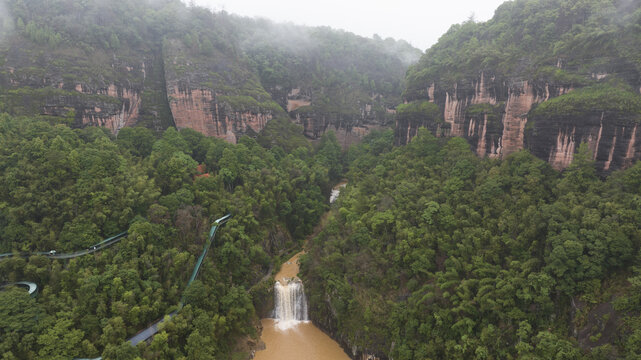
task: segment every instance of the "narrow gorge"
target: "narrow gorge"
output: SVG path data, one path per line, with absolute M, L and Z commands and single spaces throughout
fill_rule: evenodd
M 309 319 L 307 311 L 307 301 L 304 290 L 304 285 L 297 276 L 299 267 L 298 259 L 302 252 L 293 256 L 282 266 L 281 270 L 275 277 L 274 291 L 275 303 L 273 318 L 261 319 L 262 330 L 261 340 L 265 345 L 265 349 L 255 352 L 254 360 L 297 360 L 301 359 L 316 360 L 346 360 L 350 359 L 339 345 L 326 334 L 316 327 Z
M 271 318 L 261 319 L 262 330 L 261 339 L 266 348 L 256 352 L 254 359 L 259 360 L 297 360 L 303 358 L 313 360 L 346 360 L 350 359 L 337 342 L 336 342 L 311 322 L 308 313 L 308 303 L 303 282 L 298 278 L 299 268 L 299 259 L 306 251 L 301 251 L 293 256 L 282 265 L 280 270 L 274 278 L 274 307 Z M 342 181 L 333 187 L 329 201 L 334 203 L 348 182 Z M 321 229 L 329 213 L 325 213 L 316 229 L 310 237 L 315 236 Z

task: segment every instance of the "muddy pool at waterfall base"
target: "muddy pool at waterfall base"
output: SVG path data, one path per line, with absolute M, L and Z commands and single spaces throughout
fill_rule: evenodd
M 292 289 L 287 293 L 290 300 L 283 302 L 284 286 L 303 286 L 299 283 L 294 283 L 290 280 L 298 274 L 298 257 L 304 252 L 300 252 L 284 263 L 280 271 L 274 278 L 281 283 L 275 287 L 275 291 L 280 293 L 281 298 L 276 297 L 276 304 L 281 303 L 280 308 L 276 310 L 283 319 L 262 319 L 261 323 L 263 327 L 261 338 L 267 349 L 255 352 L 254 360 L 351 360 L 338 344 L 309 321 L 301 321 L 295 319 L 307 318 L 307 314 L 300 315 L 301 307 L 287 311 L 283 311 L 283 303 L 291 303 L 293 307 L 301 298 L 300 294 Z M 306 314 L 306 305 L 303 310 Z M 304 295 L 301 295 L 304 302 Z
M 262 319 L 261 321 L 263 328 L 261 338 L 267 349 L 256 352 L 255 360 L 351 360 L 337 343 L 310 322 L 301 322 L 285 330 L 280 330 L 276 325 L 276 319 Z

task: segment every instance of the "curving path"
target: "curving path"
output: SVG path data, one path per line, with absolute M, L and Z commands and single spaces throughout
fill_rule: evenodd
M 85 255 L 102 250 L 118 242 L 129 233 L 125 231 L 114 236 L 108 238 L 98 243 L 91 246 L 85 250 L 78 251 L 71 253 L 66 253 L 58 254 L 54 251 L 46 252 L 20 253 L 8 253 L 0 254 L 0 261 L 13 257 L 28 257 L 34 255 L 42 255 L 54 259 L 69 259 Z M 37 291 L 38 289 L 36 284 L 32 282 L 22 281 L 18 282 L 4 284 L 0 286 L 0 289 L 11 285 L 20 286 L 28 288 L 29 294 L 33 297 L 37 295 Z M 103 358 L 97 358 L 95 359 L 76 359 L 79 360 L 100 360 Z
M 53 250 L 49 252 L 18 253 L 8 253 L 0 254 L 0 261 L 14 257 L 28 257 L 34 255 L 38 255 L 45 256 L 52 259 L 66 259 L 78 257 L 99 251 L 118 242 L 127 235 L 127 231 L 121 233 L 111 237 L 91 246 L 85 250 L 83 250 L 71 253 L 66 253 L 58 254 Z M 13 283 L 8 283 L 0 285 L 0 289 L 12 285 L 24 287 L 28 290 L 30 295 L 33 297 L 37 295 L 38 288 L 36 283 L 25 281 L 20 281 Z
M 42 255 L 54 259 L 66 259 L 78 257 L 102 250 L 118 242 L 129 233 L 126 231 L 106 239 L 84 250 L 71 253 L 66 253 L 58 254 L 53 250 L 49 252 L 19 253 L 8 253 L 0 254 L 0 261 L 12 257 L 28 257 L 34 255 Z M 194 269 L 186 287 L 187 287 L 194 281 L 198 274 L 205 257 L 214 240 L 217 229 L 225 223 L 232 217 L 230 213 L 216 220 L 210 230 L 208 239 L 203 250 L 196 263 Z M 141 342 L 150 338 L 158 332 L 160 324 L 176 315 L 183 306 L 184 302 L 184 293 L 177 310 L 167 315 L 127 340 L 134 346 Z M 31 282 L 21 281 L 22 282 L 10 283 L 0 285 L 0 289 L 7 286 L 12 285 L 27 287 L 31 296 L 37 295 L 37 285 Z M 103 358 L 99 357 L 94 359 L 74 359 L 77 360 L 100 360 Z
M 22 281 L 18 281 L 20 282 L 8 283 L 7 283 L 0 285 L 0 289 L 10 286 L 17 286 L 26 288 L 31 296 L 34 297 L 38 294 L 37 293 L 38 289 L 36 284 L 32 282 Z
M 85 255 L 102 250 L 118 242 L 129 233 L 125 230 L 124 232 L 108 238 L 83 250 L 70 253 L 61 253 L 59 254 L 54 250 L 47 252 L 19 253 L 8 253 L 0 254 L 0 260 L 2 260 L 13 257 L 28 257 L 34 255 L 40 255 L 45 256 L 52 259 L 68 259 L 77 257 Z

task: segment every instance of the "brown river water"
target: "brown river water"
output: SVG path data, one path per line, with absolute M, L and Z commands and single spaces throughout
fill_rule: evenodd
M 266 349 L 255 353 L 254 360 L 351 360 L 338 344 L 309 321 L 299 321 L 294 324 L 283 329 L 277 325 L 277 319 L 261 319 L 263 330 L 260 338 L 266 344 Z M 276 275 L 275 280 L 283 284 L 287 283 L 286 278 L 294 278 L 299 271 L 298 258 L 304 252 L 300 252 L 282 265 L 280 272 Z

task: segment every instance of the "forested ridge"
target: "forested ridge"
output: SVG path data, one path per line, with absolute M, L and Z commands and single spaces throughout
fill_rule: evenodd
M 308 246 L 308 253 L 301 260 L 313 320 L 332 333 L 345 347 L 389 359 L 635 359 L 641 355 L 639 305 L 640 293 L 638 272 L 641 228 L 641 164 L 602 179 L 597 176 L 587 148 L 583 146 L 572 165 L 561 174 L 524 150 L 501 160 L 479 159 L 462 138 L 437 138 L 424 129 L 406 147 L 393 147 L 392 131 L 371 135 L 360 145 L 349 149 L 348 185 L 332 208 L 332 217 L 325 229 Z
M 461 24 L 454 24 L 422 57 L 409 71 L 405 96 L 409 101 L 426 97 L 428 84 L 434 82 L 437 87 L 449 89 L 456 83 L 469 81 L 484 72 L 487 77 L 512 78 L 576 87 L 580 87 L 593 83 L 597 75 L 609 75 L 638 86 L 641 69 L 641 56 L 639 42 L 641 7 L 637 1 L 625 0 L 516 0 L 505 2 L 496 9 L 493 18 L 485 22 L 477 22 L 472 18 Z
M 315 150 L 301 137 L 301 146 L 286 152 L 277 143 L 283 138 L 270 138 L 270 149 L 245 136 L 235 146 L 188 129 L 180 131 L 170 128 L 157 139 L 151 130 L 139 127 L 122 129 L 116 138 L 102 128 L 71 129 L 65 125 L 28 118 L 15 118 L 5 114 L 0 116 L 0 252 L 67 251 L 82 250 L 115 233 L 128 229 L 128 236 L 115 245 L 94 254 L 68 260 L 51 260 L 42 256 L 16 257 L 0 261 L 0 282 L 33 281 L 41 287 L 39 295 L 32 299 L 23 289 L 0 290 L 0 351 L 6 359 L 61 359 L 102 356 L 107 359 L 172 359 L 245 358 L 250 350 L 245 342 L 257 339 L 255 302 L 259 304 L 268 296 L 269 282 L 255 286 L 287 250 L 299 248 L 301 239 L 309 233 L 326 206 L 328 192 L 336 175 L 340 147 L 330 135 Z M 234 216 L 218 234 L 198 278 L 188 289 L 184 288 L 213 221 L 230 211 Z M 185 306 L 150 343 L 133 347 L 124 340 L 176 308 L 184 293 Z M 300 128 L 289 131 L 300 135 Z M 295 127 L 285 122 L 280 127 Z
M 476 22 L 473 17 L 462 23 L 454 25 L 408 70 L 403 98 L 418 110 L 423 102 L 432 102 L 437 107 L 420 111 L 398 112 L 396 119 L 396 144 L 404 144 L 417 133 L 418 127 L 425 127 L 438 135 L 465 137 L 478 155 L 501 158 L 521 149 L 527 149 L 536 156 L 550 162 L 555 170 L 565 169 L 572 161 L 581 143 L 587 143 L 593 154 L 598 172 L 606 174 L 615 169 L 626 168 L 641 155 L 641 133 L 635 131 L 641 121 L 641 26 L 641 2 L 628 0 L 516 0 L 505 2 L 496 9 L 492 18 L 484 22 Z
M 270 118 L 283 118 L 296 109 L 287 104 L 290 97 L 302 102 L 300 111 L 311 137 L 320 138 L 330 124 L 350 131 L 353 126 L 365 123 L 390 124 L 393 120 L 387 110 L 399 104 L 406 68 L 422 54 L 406 42 L 392 39 L 366 38 L 347 32 L 324 27 L 306 27 L 245 18 L 222 11 L 216 12 L 176 0 L 73 1 L 69 0 L 7 0 L 0 16 L 0 110 L 15 115 L 45 115 L 64 119 L 75 127 L 91 125 L 108 126 L 114 132 L 124 126 L 144 126 L 160 132 L 170 126 L 187 127 L 206 133 L 208 128 L 199 123 L 199 117 L 211 117 L 208 127 L 229 127 L 228 121 L 234 123 L 233 131 L 237 137 L 262 130 L 241 117 L 240 113 Z M 206 109 L 180 102 L 181 96 L 192 98 L 192 92 L 208 93 Z

